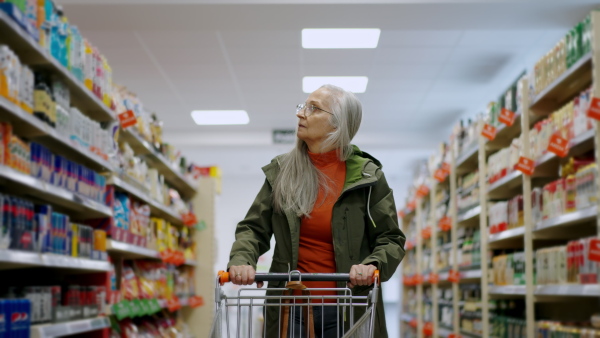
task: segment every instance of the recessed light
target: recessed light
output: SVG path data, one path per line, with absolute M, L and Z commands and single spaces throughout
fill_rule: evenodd
M 302 44 L 303 48 L 318 49 L 349 49 L 372 48 L 376 48 L 379 40 L 381 29 L 302 29 Z
M 323 85 L 327 84 L 331 84 L 342 88 L 348 91 L 355 93 L 365 93 L 368 82 L 368 77 L 364 76 L 308 76 L 303 78 L 303 89 L 304 93 L 311 93 Z
M 241 125 L 249 123 L 249 117 L 246 111 L 242 110 L 196 110 L 191 112 L 191 115 L 194 121 L 198 125 Z

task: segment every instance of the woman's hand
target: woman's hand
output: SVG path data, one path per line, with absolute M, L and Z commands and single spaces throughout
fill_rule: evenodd
M 252 266 L 248 265 L 244 265 L 240 266 L 230 266 L 229 271 L 230 280 L 233 284 L 240 285 L 250 285 L 254 283 L 255 274 L 255 270 Z M 264 283 L 261 281 L 257 283 L 257 287 L 261 289 Z
M 376 269 L 376 266 L 370 264 L 368 265 L 357 264 L 352 266 L 349 274 L 350 282 L 346 284 L 350 288 L 357 286 L 367 286 L 373 284 L 373 275 Z

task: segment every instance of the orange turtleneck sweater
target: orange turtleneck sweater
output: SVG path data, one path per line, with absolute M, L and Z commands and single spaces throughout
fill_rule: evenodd
M 329 178 L 331 191 L 326 196 L 324 189 L 319 189 L 317 199 L 310 216 L 301 218 L 298 263 L 297 269 L 303 273 L 336 273 L 336 266 L 332 233 L 332 214 L 333 208 L 343 189 L 346 176 L 346 163 L 338 159 L 336 150 L 320 154 L 308 152 L 310 159 L 317 169 Z M 337 288 L 336 282 L 303 282 L 308 288 Z M 310 295 L 336 295 L 336 292 L 312 291 Z M 322 302 L 317 299 L 312 302 Z M 334 302 L 334 300 L 328 300 L 325 302 Z

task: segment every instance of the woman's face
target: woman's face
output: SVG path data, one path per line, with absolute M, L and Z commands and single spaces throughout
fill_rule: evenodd
M 331 112 L 331 108 L 329 104 L 329 91 L 321 88 L 310 94 L 305 103 L 308 106 L 312 105 L 323 110 L 315 109 L 310 116 L 305 117 L 305 110 L 299 111 L 297 114 L 299 121 L 297 136 L 307 144 L 311 152 L 325 152 L 332 149 L 321 149 L 321 145 L 326 138 L 336 129 L 330 124 L 331 114 L 326 112 Z

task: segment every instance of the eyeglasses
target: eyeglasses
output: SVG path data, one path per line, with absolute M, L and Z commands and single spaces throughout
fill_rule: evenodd
M 304 111 L 304 117 L 306 118 L 313 114 L 315 110 L 319 110 L 333 115 L 334 114 L 330 112 L 317 107 L 318 106 L 312 105 L 308 105 L 304 103 L 303 103 L 296 105 L 296 114 L 301 113 L 299 112 Z

